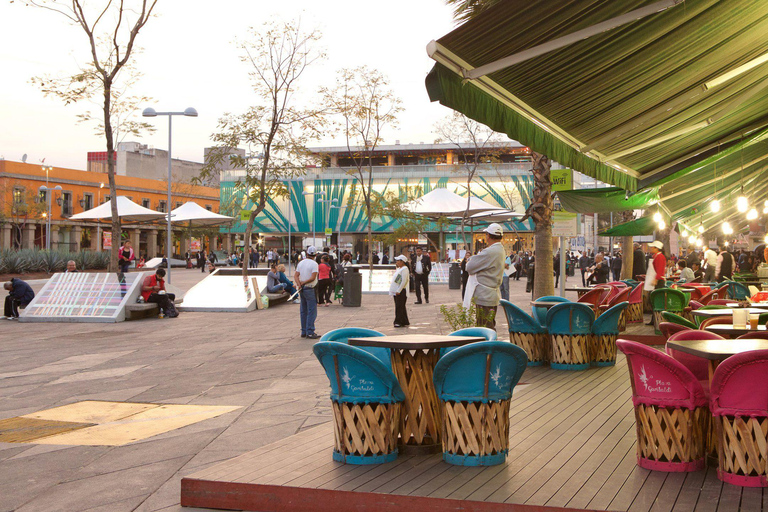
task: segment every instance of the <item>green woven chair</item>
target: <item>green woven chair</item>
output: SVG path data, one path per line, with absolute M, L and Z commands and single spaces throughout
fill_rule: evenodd
M 698 311 L 710 310 L 721 309 L 728 309 L 728 307 L 723 305 L 706 305 L 699 308 Z M 695 322 L 699 327 L 703 321 L 707 319 L 707 317 L 694 316 Z
M 676 324 L 693 329 L 698 329 L 698 326 L 694 323 L 677 314 L 667 311 L 663 311 L 662 316 L 665 321 Z
M 661 288 L 651 292 L 650 297 L 653 313 L 654 328 L 657 335 L 661 334 L 659 324 L 663 321 L 662 312 L 667 311 L 681 316 L 684 314 L 688 301 L 687 297 L 683 292 L 669 288 Z

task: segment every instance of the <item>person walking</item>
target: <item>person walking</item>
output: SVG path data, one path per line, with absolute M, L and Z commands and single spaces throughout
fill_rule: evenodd
M 198 252 L 198 257 L 197 264 L 201 271 L 201 273 L 205 273 L 206 263 L 207 259 L 205 251 L 202 247 L 199 253 Z
M 648 265 L 644 285 L 644 295 L 649 295 L 653 290 L 661 288 L 665 286 L 666 258 L 662 252 L 664 244 L 660 241 L 654 241 L 649 246 L 652 257 Z M 653 319 L 646 325 L 653 325 Z
M 302 260 L 297 264 L 294 279 L 294 284 L 299 288 L 301 337 L 311 339 L 316 339 L 320 337 L 315 331 L 315 322 L 317 315 L 317 297 L 314 289 L 317 283 L 318 278 L 319 268 L 317 263 L 312 256 L 317 252 L 315 246 L 309 246 L 306 250 L 308 257 Z
M 720 249 L 720 253 L 717 257 L 716 264 L 715 281 L 721 282 L 732 279 L 733 272 L 736 266 L 736 262 L 734 257 L 728 250 L 727 246 L 722 246 Z
M 623 264 L 621 254 L 619 251 L 610 262 L 610 266 L 613 277 L 613 281 L 620 281 L 622 266 Z
M 557 288 L 559 284 L 560 272 L 560 265 L 561 259 L 559 250 L 558 249 L 553 259 L 553 268 L 555 279 L 555 288 Z
M 509 272 L 512 267 L 512 256 L 506 256 L 504 264 L 504 272 L 502 278 L 502 284 L 500 290 L 501 298 L 505 300 L 509 300 L 509 288 L 510 276 Z
M 505 251 L 501 242 L 503 238 L 503 228 L 498 223 L 493 223 L 483 230 L 487 233 L 490 245 L 468 260 L 466 269 L 470 276 L 470 280 L 467 286 L 467 296 L 465 296 L 465 307 L 470 300 L 474 299 L 477 313 L 476 326 L 495 329 L 495 318 L 500 298 L 499 290 L 502 283 L 502 276 L 504 272 Z
M 126 240 L 122 246 L 119 251 L 119 263 L 120 272 L 127 273 L 129 269 L 131 261 L 135 260 L 135 254 L 130 241 Z
M 429 287 L 428 282 L 430 273 L 432 268 L 430 255 L 424 253 L 422 247 L 417 247 L 415 253 L 411 257 L 411 268 L 413 273 L 416 298 L 415 304 L 422 304 L 421 287 L 423 287 L 424 293 L 424 301 L 429 304 Z
M 646 264 L 645 259 L 645 255 L 639 243 L 635 242 L 634 244 L 633 257 L 633 261 L 632 278 L 637 281 L 642 280 L 637 277 L 645 273 Z
M 585 274 L 589 265 L 589 259 L 585 251 L 578 260 L 578 264 L 580 269 L 582 284 L 582 286 L 586 286 Z
M 462 301 L 464 300 L 466 287 L 467 285 L 469 275 L 466 270 L 466 265 L 468 260 L 471 255 L 471 251 L 465 251 L 465 254 L 463 258 L 460 263 L 461 279 Z
M 395 259 L 396 270 L 392 278 L 389 293 L 394 298 L 395 308 L 394 328 L 398 328 L 410 325 L 407 313 L 406 303 L 409 278 L 409 270 L 407 264 L 407 258 L 403 255 L 398 255 Z
M 718 256 L 716 252 L 712 249 L 708 247 L 704 253 L 704 260 L 706 265 L 703 279 L 705 283 L 710 283 L 715 281 L 716 275 Z

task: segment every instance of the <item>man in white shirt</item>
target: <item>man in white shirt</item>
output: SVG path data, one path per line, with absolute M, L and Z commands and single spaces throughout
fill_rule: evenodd
M 319 269 L 317 262 L 313 258 L 317 249 L 313 246 L 309 246 L 306 251 L 308 257 L 303 259 L 297 264 L 294 279 L 295 284 L 299 288 L 300 308 L 301 338 L 316 339 L 320 337 L 315 331 L 315 322 L 317 315 L 317 299 L 315 291 Z
M 406 304 L 409 279 L 409 270 L 406 264 L 407 258 L 403 255 L 398 255 L 395 259 L 395 264 L 397 269 L 393 275 L 389 291 L 389 294 L 394 297 L 395 307 L 395 314 L 394 327 L 398 328 L 410 325 L 407 313 Z
M 714 282 L 716 273 L 717 262 L 718 256 L 716 252 L 710 248 L 707 248 L 704 253 L 704 258 L 706 265 L 703 281 L 706 283 Z

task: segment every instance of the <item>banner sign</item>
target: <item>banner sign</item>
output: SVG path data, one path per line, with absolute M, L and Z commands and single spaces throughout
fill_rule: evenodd
M 112 245 L 112 235 L 111 231 L 102 231 L 103 240 L 102 241 L 102 248 L 105 249 L 111 249 Z
M 552 169 L 550 172 L 550 177 L 553 191 L 559 191 L 572 190 L 573 186 L 573 175 L 571 169 Z
M 552 236 L 573 237 L 577 236 L 577 214 L 563 211 L 553 212 L 553 221 Z

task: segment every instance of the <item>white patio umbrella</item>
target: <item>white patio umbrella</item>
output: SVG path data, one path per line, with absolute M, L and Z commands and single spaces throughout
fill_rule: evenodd
M 213 226 L 228 223 L 234 221 L 233 217 L 223 215 L 212 212 L 202 207 L 197 203 L 190 201 L 171 211 L 171 223 L 177 223 L 184 224 L 191 227 L 200 227 Z
M 437 188 L 421 197 L 404 204 L 404 208 L 413 213 L 428 217 L 447 217 L 462 216 L 466 210 L 468 215 L 472 215 L 484 212 L 504 210 L 502 207 L 492 205 L 476 197 L 472 196 L 469 203 L 469 208 L 467 211 L 467 198 L 459 195 L 444 188 Z
M 117 206 L 118 216 L 122 221 L 131 222 L 139 222 L 157 220 L 166 216 L 165 213 L 154 211 L 137 204 L 124 196 L 117 196 Z M 70 216 L 70 220 L 108 220 L 112 219 L 111 200 L 110 200 L 90 210 Z
M 502 210 L 495 211 L 497 210 L 478 213 L 470 216 L 469 220 L 480 222 L 506 222 L 522 218 L 524 214 L 515 212 L 511 210 L 502 209 Z M 455 218 L 461 218 L 460 215 Z

